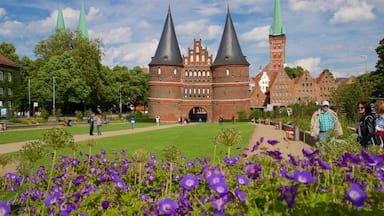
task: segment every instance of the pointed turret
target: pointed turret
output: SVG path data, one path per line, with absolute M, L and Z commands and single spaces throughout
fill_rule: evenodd
M 63 19 L 62 9 L 60 5 L 58 9 L 57 21 L 56 25 L 56 29 L 61 31 L 64 32 L 65 30 L 64 17 Z
M 285 35 L 285 27 L 284 27 L 281 15 L 280 4 L 280 0 L 275 0 L 274 9 L 274 17 L 272 26 L 270 28 L 270 35 L 273 36 Z
M 232 21 L 229 10 L 229 8 L 228 7 L 226 22 L 220 45 L 213 66 L 233 64 L 242 65 L 249 65 L 249 64 L 242 52 L 237 37 Z
M 183 63 L 175 31 L 172 18 L 171 13 L 170 7 L 169 6 L 167 16 L 161 37 L 154 57 L 152 57 L 152 59 L 149 65 L 170 65 L 181 66 L 184 64 Z
M 78 29 L 84 38 L 88 38 L 88 31 L 86 22 L 86 18 L 84 2 L 83 0 L 81 7 L 79 21 L 78 25 Z

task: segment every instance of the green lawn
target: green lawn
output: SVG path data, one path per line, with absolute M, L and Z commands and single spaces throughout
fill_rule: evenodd
M 138 149 L 146 150 L 148 153 L 152 153 L 156 155 L 159 160 L 163 159 L 163 150 L 167 147 L 172 145 L 176 147 L 180 150 L 182 156 L 186 156 L 187 160 L 192 160 L 198 157 L 202 158 L 207 157 L 213 158 L 214 146 L 211 141 L 213 137 L 217 135 L 222 128 L 234 127 L 240 131 L 242 136 L 242 141 L 239 146 L 232 147 L 231 152 L 231 156 L 239 155 L 248 144 L 254 130 L 255 126 L 248 123 L 237 123 L 233 125 L 229 123 L 224 125 L 205 123 L 207 124 L 198 124 L 157 130 L 118 136 L 95 139 L 96 145 L 92 149 L 92 154 L 100 153 L 102 149 L 106 150 L 109 157 L 113 157 L 112 151 L 119 153 L 125 149 L 127 157 L 130 157 L 131 153 Z M 223 145 L 217 145 L 217 152 L 218 158 L 223 158 L 227 151 L 227 147 Z M 87 146 L 88 141 L 80 142 L 79 150 L 87 154 L 90 150 L 88 144 Z M 66 148 L 64 149 L 60 149 L 58 153 L 60 155 L 73 155 L 74 153 L 71 149 Z M 51 162 L 50 158 L 47 156 L 36 163 L 47 165 Z
M 0 132 L 0 144 L 3 144 L 17 142 L 39 139 L 43 133 L 48 129 L 46 128 L 39 128 L 41 129 L 35 128 L 37 129 L 25 130 L 8 130 L 4 132 Z M 89 133 L 89 129 L 88 125 L 75 125 L 71 127 L 57 126 L 55 127 L 62 127 L 66 130 L 73 135 L 84 134 Z M 125 123 L 114 123 L 103 125 L 102 131 L 110 131 L 128 129 L 132 126 L 126 121 Z M 154 126 L 154 123 L 142 123 L 138 122 L 135 126 L 137 128 L 143 127 Z M 96 133 L 96 126 L 95 131 Z

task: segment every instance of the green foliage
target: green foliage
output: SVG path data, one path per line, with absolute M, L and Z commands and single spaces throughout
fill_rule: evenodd
M 304 71 L 304 69 L 300 66 L 295 67 L 297 68 L 292 68 L 287 66 L 287 67 L 284 68 L 285 72 L 286 72 L 290 79 L 293 79 L 297 77 L 301 77 L 303 75 Z
M 47 152 L 47 149 L 45 143 L 44 143 L 40 140 L 35 140 L 37 141 L 32 141 L 28 142 L 24 145 L 22 147 L 19 151 L 23 159 L 27 160 L 28 162 L 33 163 L 45 156 Z
M 243 110 L 242 110 L 237 113 L 238 117 L 238 120 L 241 121 L 247 120 L 247 111 Z
M 53 128 L 48 130 L 42 135 L 42 136 L 41 140 L 47 145 L 57 150 L 57 149 L 62 148 L 68 146 L 73 146 L 74 142 L 74 139 L 72 135 L 67 131 L 61 128 Z
M 132 153 L 132 157 L 131 155 L 133 161 L 140 163 L 147 161 L 149 154 L 146 150 L 142 149 L 138 149 L 136 150 Z
M 171 162 L 176 162 L 178 158 L 180 158 L 181 153 L 179 149 L 176 146 L 172 145 L 171 146 L 167 146 L 167 147 L 163 149 L 163 154 L 166 161 Z
M 242 137 L 240 132 L 238 129 L 232 128 L 224 128 L 226 129 L 222 129 L 212 140 L 212 141 L 215 145 L 222 144 L 226 146 L 232 146 L 237 145 L 242 141 Z
M 327 74 L 333 79 L 335 79 L 333 73 L 328 69 L 324 69 L 321 74 Z
M 78 110 L 76 110 L 75 113 L 76 118 L 78 121 L 82 121 L 84 116 L 83 112 Z
M 10 155 L 6 154 L 0 154 L 0 164 L 3 168 L 4 167 L 10 162 L 11 162 L 11 158 Z

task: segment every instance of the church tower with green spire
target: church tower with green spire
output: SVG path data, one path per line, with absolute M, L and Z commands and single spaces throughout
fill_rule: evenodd
M 270 28 L 269 34 L 270 54 L 270 63 L 269 65 L 271 70 L 276 70 L 280 71 L 284 66 L 285 62 L 286 44 L 286 34 L 281 15 L 280 2 L 280 0 L 275 0 L 274 5 L 274 17 L 273 22 Z
M 63 17 L 62 10 L 61 6 L 59 6 L 58 10 L 57 21 L 56 26 L 56 30 L 60 30 L 61 32 L 65 32 L 65 26 Z
M 88 39 L 88 31 L 86 21 L 86 16 L 84 2 L 83 0 L 80 11 L 79 23 L 78 24 L 78 29 L 83 37 Z

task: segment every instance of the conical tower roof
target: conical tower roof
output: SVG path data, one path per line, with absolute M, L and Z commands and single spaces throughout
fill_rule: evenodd
M 57 18 L 56 29 L 59 30 L 60 30 L 64 32 L 65 30 L 64 18 L 63 17 L 61 5 L 60 7 L 59 5 Z
M 154 57 L 152 57 L 152 59 L 149 65 L 172 65 L 181 66 L 184 64 L 183 63 L 175 31 L 171 14 L 170 8 L 169 6 L 167 16 L 161 37 Z
M 238 40 L 235 29 L 233 25 L 229 10 L 229 7 L 227 11 L 227 16 L 224 30 L 217 55 L 213 64 L 213 66 L 224 65 L 234 64 L 243 65 L 249 65 L 249 64 L 242 52 Z
M 275 0 L 274 9 L 274 17 L 272 26 L 270 28 L 270 35 L 272 36 L 276 36 L 285 35 L 286 31 L 285 32 L 285 27 L 284 27 L 281 15 L 280 2 L 280 0 Z
M 84 38 L 88 38 L 88 31 L 86 21 L 85 9 L 84 2 L 83 0 L 80 11 L 79 23 L 78 24 L 78 29 L 81 33 Z

